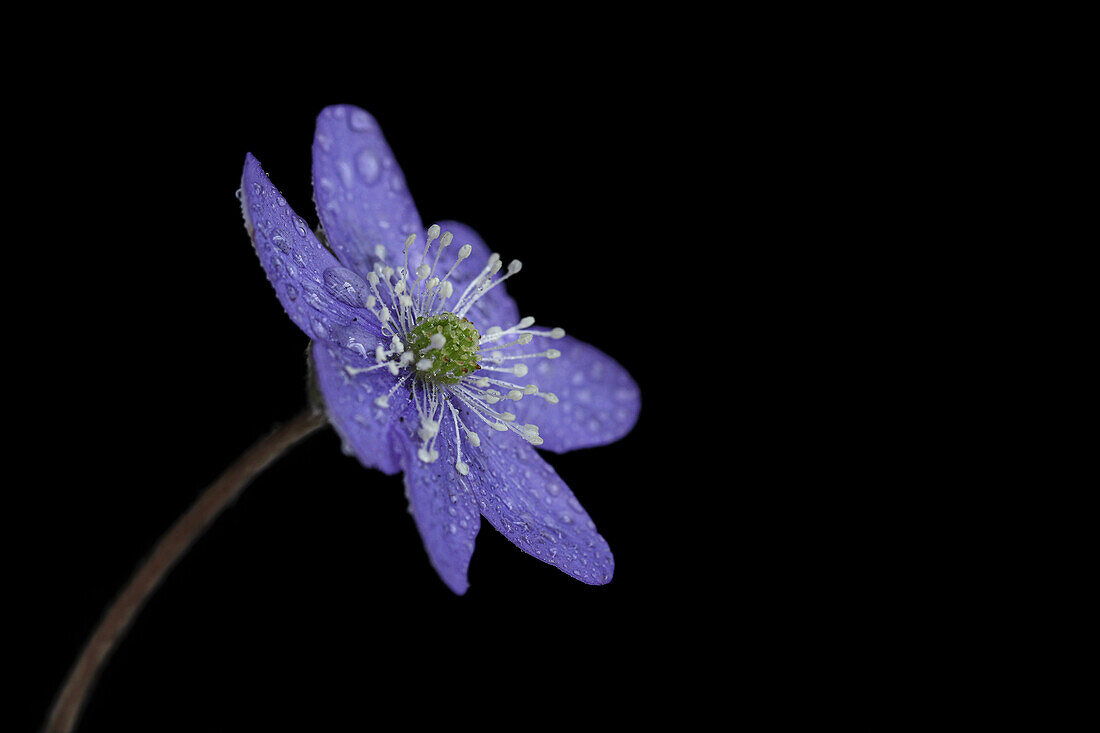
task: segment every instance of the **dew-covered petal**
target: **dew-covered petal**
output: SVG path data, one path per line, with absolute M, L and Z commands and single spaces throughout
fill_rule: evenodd
M 457 305 L 459 299 L 468 286 L 485 267 L 492 252 L 475 230 L 464 224 L 450 220 L 438 222 L 441 233 L 449 232 L 454 236 L 451 244 L 442 250 L 436 270 L 438 276 L 442 278 L 457 261 L 458 253 L 463 245 L 470 244 L 471 254 L 459 264 L 450 279 L 454 287 L 454 294 L 447 302 L 446 311 Z M 519 321 L 519 310 L 514 300 L 506 292 L 506 284 L 502 283 L 487 291 L 472 307 L 466 315 L 482 333 L 491 326 L 510 327 Z M 498 280 L 505 271 L 509 260 L 506 252 L 500 252 L 504 264 L 501 271 L 493 278 Z M 434 253 L 439 245 L 437 240 L 429 251 L 428 263 L 434 262 Z M 415 261 L 420 262 L 421 245 Z
M 524 350 L 534 352 L 554 348 L 562 355 L 556 359 L 534 358 L 523 361 L 530 369 L 524 377 L 514 379 L 519 383 L 536 385 L 542 394 L 550 393 L 557 397 L 557 403 L 553 404 L 537 395 L 526 396 L 508 407 L 520 422 L 537 424 L 544 442 L 540 448 L 559 453 L 574 449 L 607 444 L 620 439 L 632 429 L 640 412 L 640 391 L 630 374 L 611 357 L 591 345 L 567 335 L 559 339 L 538 337 L 525 347 L 513 347 L 510 351 Z
M 330 422 L 343 440 L 345 451 L 355 455 L 363 466 L 378 469 L 390 475 L 400 472 L 403 455 L 401 448 L 402 435 L 396 430 L 403 416 L 410 425 L 416 420 L 416 412 L 405 386 L 400 386 L 385 400 L 387 407 L 380 407 L 376 401 L 388 395 L 402 375 L 394 376 L 385 368 L 361 371 L 373 365 L 373 360 L 364 360 L 329 343 L 315 342 L 312 351 L 317 380 Z
M 409 508 L 417 527 L 432 565 L 446 585 L 457 594 L 464 594 L 468 587 L 467 572 L 480 526 L 480 518 L 476 500 L 454 466 L 456 460 L 453 436 L 442 434 L 434 445 L 439 459 L 427 464 L 418 457 L 419 442 L 411 435 L 406 435 L 403 441 L 406 496 L 409 502 Z
M 522 550 L 588 584 L 605 584 L 611 580 L 615 562 L 607 543 L 597 531 L 594 523 L 565 483 L 529 444 L 514 434 L 482 430 L 480 447 L 462 454 L 470 473 L 463 480 L 474 493 L 481 513 L 495 528 Z
M 421 243 L 424 238 L 420 218 L 401 171 L 375 119 L 364 110 L 347 104 L 326 107 L 318 117 L 313 145 L 313 174 L 314 194 L 318 213 L 329 244 L 344 265 L 366 276 L 375 260 L 374 249 L 380 243 L 386 248 L 391 265 L 397 266 L 406 236 L 415 233 Z
M 365 306 L 367 294 L 363 292 L 366 282 L 342 266 L 321 244 L 303 219 L 295 213 L 265 174 L 256 158 L 248 154 L 245 161 L 240 196 L 245 225 L 261 263 L 282 305 L 295 324 L 312 339 L 330 340 L 338 330 L 340 342 L 347 340 L 348 329 L 362 338 L 379 337 L 378 323 Z

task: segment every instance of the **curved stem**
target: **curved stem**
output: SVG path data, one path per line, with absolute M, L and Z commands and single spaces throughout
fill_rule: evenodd
M 71 670 L 52 707 L 43 733 L 67 733 L 73 729 L 96 677 L 116 645 L 159 583 L 202 533 L 251 480 L 290 448 L 326 424 L 325 414 L 312 408 L 308 408 L 289 422 L 279 427 L 248 450 L 217 479 L 175 523 L 159 541 L 153 550 L 106 612 Z

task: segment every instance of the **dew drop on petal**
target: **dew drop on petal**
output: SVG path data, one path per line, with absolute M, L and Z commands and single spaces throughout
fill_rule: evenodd
M 377 158 L 370 149 L 365 149 L 356 157 L 356 167 L 359 174 L 364 183 L 368 185 L 374 185 L 379 181 L 381 172 L 381 166 Z
M 278 249 L 284 253 L 289 253 L 291 250 L 291 245 L 281 231 L 276 230 L 276 232 L 272 234 L 271 239 L 272 244 Z
M 336 299 L 350 306 L 361 308 L 366 306 L 366 300 L 370 293 L 369 285 L 356 273 L 349 269 L 341 267 L 333 267 L 326 270 L 323 274 L 323 280 L 326 286 Z
M 366 132 L 372 130 L 374 126 L 369 115 L 361 110 L 354 110 L 348 120 L 348 125 L 351 130 L 357 132 Z

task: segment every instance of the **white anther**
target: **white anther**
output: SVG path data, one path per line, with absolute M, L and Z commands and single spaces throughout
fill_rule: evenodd
M 441 238 L 440 243 L 441 247 L 446 247 L 450 245 L 453 239 L 453 234 L 450 232 L 444 232 Z
M 425 416 L 421 421 L 421 425 L 418 430 L 418 434 L 421 438 L 421 439 L 426 441 L 438 435 L 440 425 L 439 423 Z
M 402 279 L 397 282 L 393 289 L 395 294 L 401 295 L 405 292 L 406 286 L 405 281 Z
M 369 309 L 373 309 L 377 301 L 374 295 L 369 295 L 366 300 L 366 307 Z
M 431 368 L 434 363 L 432 359 L 423 358 L 418 361 L 416 365 L 416 368 L 421 371 L 425 371 Z
M 374 250 L 375 256 L 380 260 L 385 260 L 386 254 L 386 250 L 385 246 L 381 244 L 376 244 Z
M 429 290 L 433 290 L 438 286 L 440 281 L 438 277 L 433 277 L 428 280 L 427 286 Z
M 482 377 L 475 380 L 475 385 L 480 388 L 486 388 L 490 383 L 489 377 Z
M 428 242 L 434 241 L 436 239 L 440 236 L 440 227 L 436 224 L 432 224 L 427 231 Z
M 512 371 L 515 376 L 520 377 L 526 376 L 528 369 L 527 365 L 521 363 L 514 366 Z
M 431 270 L 430 266 L 426 263 L 422 263 L 416 270 L 416 276 L 418 280 L 423 280 L 427 277 Z
M 470 256 L 472 249 L 472 245 L 466 244 L 459 248 L 457 259 L 462 260 Z
M 435 333 L 430 338 L 429 350 L 442 348 L 446 342 L 446 337 L 441 333 Z
M 385 361 L 386 355 L 384 350 L 381 344 L 377 344 L 375 352 L 375 356 L 376 362 L 381 363 Z
M 483 335 L 485 337 L 494 336 L 503 332 L 500 326 L 493 326 L 488 328 Z
M 421 461 L 427 463 L 433 463 L 438 459 L 439 455 L 436 450 L 427 450 L 423 447 L 418 450 L 418 456 Z
M 529 384 L 525 386 L 523 391 L 525 395 L 537 394 L 539 390 L 537 385 L 533 384 Z
M 507 398 L 516 401 L 522 399 L 524 393 L 519 390 L 513 389 L 507 393 Z
M 558 397 L 553 393 L 539 393 L 539 397 L 540 396 L 547 400 L 550 404 L 557 404 L 559 401 Z
M 499 432 L 503 432 L 509 430 L 506 424 L 502 422 L 498 422 L 496 423 L 491 423 L 492 427 Z
M 525 345 L 531 342 L 533 338 L 533 334 L 527 333 L 526 334 L 522 334 L 517 338 L 517 343 L 521 345 Z
M 372 285 L 378 285 L 380 281 L 379 277 L 376 273 L 372 271 L 372 272 L 368 273 L 367 278 L 368 282 Z
M 554 328 L 549 332 L 549 337 L 555 339 L 560 339 L 564 337 L 565 335 L 565 330 L 559 327 L 558 328 Z
M 517 325 L 517 329 L 524 329 L 528 328 L 535 323 L 535 319 L 529 316 L 521 319 L 521 320 Z
M 387 369 L 393 376 L 397 376 L 399 372 L 398 366 L 395 362 L 391 361 L 386 364 Z
M 448 281 L 444 282 L 440 290 L 442 298 L 446 299 L 450 297 L 453 293 L 453 284 Z
M 457 461 L 455 465 L 456 470 L 463 476 L 468 475 L 469 471 L 469 466 L 465 463 L 461 461 Z
M 509 263 L 507 273 L 510 275 L 517 273 L 521 270 L 522 266 L 522 262 L 518 260 L 514 260 Z
M 478 433 L 468 432 L 467 435 L 467 439 L 470 444 L 475 447 L 479 447 L 481 442 Z
M 555 349 L 548 349 L 546 352 L 546 359 L 555 359 L 561 357 L 561 352 Z
M 415 242 L 416 236 L 415 234 L 409 234 L 404 243 L 404 247 L 407 248 L 411 246 Z
M 510 422 L 514 421 L 517 417 L 513 414 L 508 412 L 504 412 L 499 415 L 502 420 Z
M 392 346 L 395 353 L 400 354 L 404 351 L 404 346 L 400 338 L 396 335 L 394 335 L 391 341 Z
M 387 408 L 389 405 L 387 396 L 383 395 L 383 396 L 378 397 L 374 400 L 374 404 L 381 408 Z

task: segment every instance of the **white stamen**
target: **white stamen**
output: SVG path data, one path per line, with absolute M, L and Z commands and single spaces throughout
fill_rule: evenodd
M 516 401 L 533 394 L 553 404 L 558 402 L 556 394 L 540 392 L 536 384 L 517 384 L 490 376 L 495 371 L 521 379 L 529 374 L 528 359 L 543 357 L 554 360 L 562 355 L 556 348 L 537 353 L 505 355 L 511 347 L 529 345 L 536 336 L 558 339 L 565 337 L 565 329 L 529 330 L 536 320 L 528 315 L 509 328 L 494 325 L 481 331 L 479 346 L 480 373 L 463 376 L 457 384 L 444 384 L 426 376 L 409 379 L 432 369 L 436 360 L 424 353 L 445 348 L 448 339 L 440 332 L 429 335 L 427 348 L 417 353 L 408 350 L 411 330 L 423 319 L 442 312 L 456 290 L 450 278 L 462 261 L 472 256 L 472 244 L 460 246 L 454 263 L 441 279 L 436 273 L 443 249 L 453 244 L 454 235 L 433 224 L 426 232 L 426 244 L 415 268 L 410 271 L 409 250 L 416 241 L 415 233 L 406 237 L 402 253 L 404 266 L 395 268 L 386 263 L 387 251 L 383 244 L 373 247 L 377 260 L 366 277 L 371 289 L 364 303 L 382 326 L 383 341 L 374 348 L 375 365 L 361 368 L 345 366 L 349 376 L 385 368 L 397 378 L 388 394 L 373 399 L 378 408 L 387 408 L 395 391 L 408 380 L 420 423 L 417 432 L 422 443 L 417 452 L 418 458 L 426 463 L 436 462 L 440 454 L 435 448 L 445 404 L 451 412 L 455 436 L 454 470 L 466 477 L 471 467 L 463 458 L 461 447 L 463 433 L 472 449 L 481 447 L 480 436 L 468 428 L 451 400 L 457 400 L 467 412 L 499 432 L 512 431 L 534 445 L 543 444 L 536 425 L 517 425 L 515 414 L 493 408 L 503 400 Z M 445 309 L 461 318 L 490 290 L 522 270 L 522 261 L 511 261 L 502 277 L 496 277 L 503 265 L 498 253 L 491 253 L 479 274 L 469 281 L 456 303 Z M 431 245 L 438 240 L 439 244 L 434 258 L 430 256 Z M 504 367 L 503 362 L 516 362 Z

